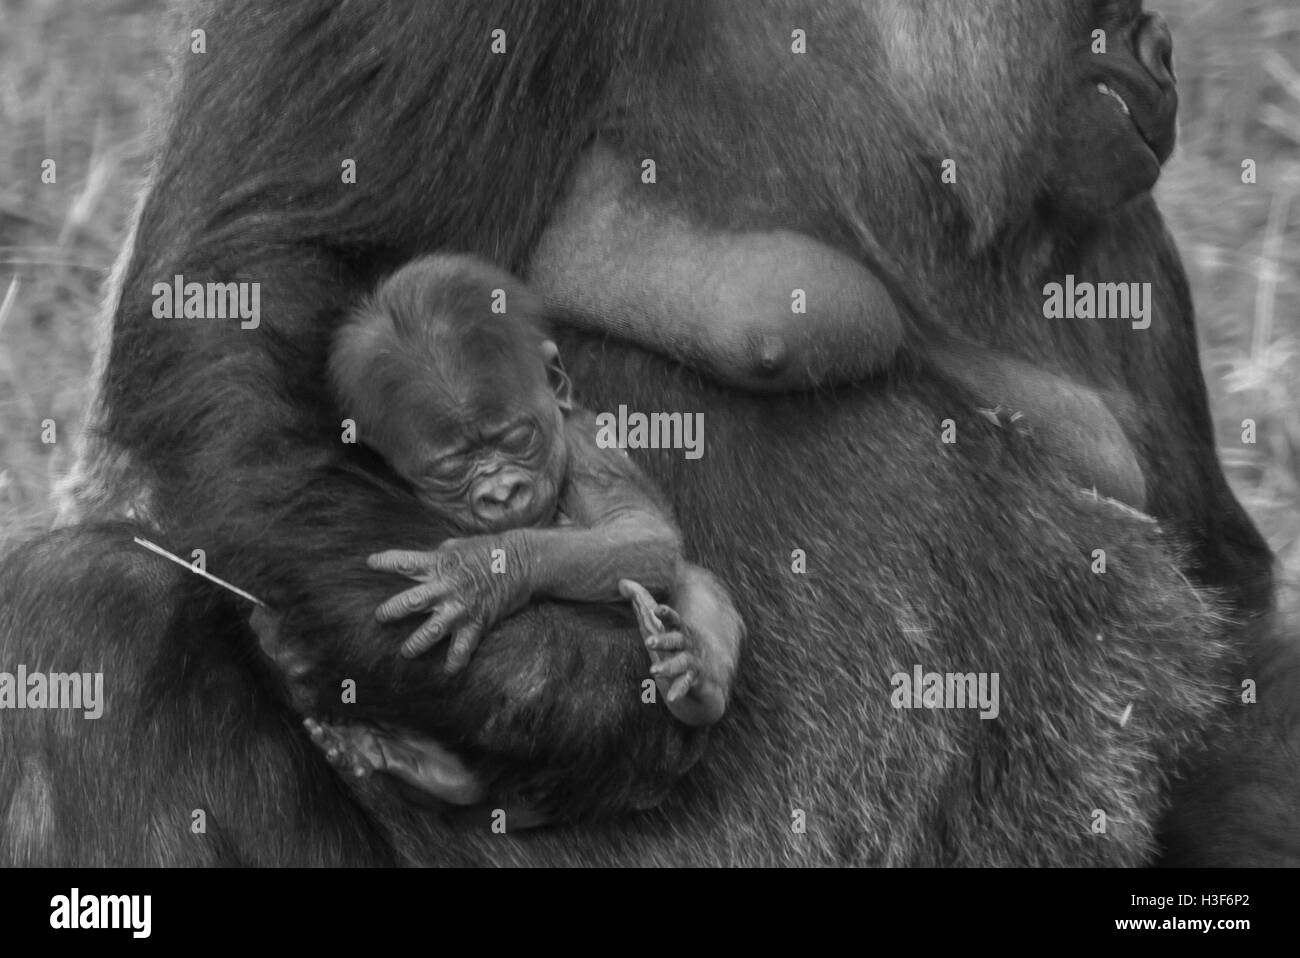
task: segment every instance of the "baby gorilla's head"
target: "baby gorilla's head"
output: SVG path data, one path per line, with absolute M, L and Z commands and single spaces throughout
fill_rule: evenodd
M 400 473 L 410 480 L 425 503 L 469 532 L 493 531 L 552 523 L 568 463 L 562 411 L 553 394 L 534 388 L 522 394 L 510 386 L 509 372 L 518 375 L 519 367 L 496 370 L 485 368 L 485 383 L 493 389 L 480 391 L 473 401 L 456 407 L 442 406 L 440 400 L 417 402 L 406 417 L 406 438 L 399 449 L 385 453 Z M 454 417 L 445 414 L 450 408 L 460 411 Z
M 432 257 L 415 261 L 385 280 L 368 303 L 351 315 L 336 337 L 329 367 L 344 413 L 356 418 L 361 438 L 383 455 L 429 506 L 467 532 L 484 532 L 551 523 L 568 465 L 563 416 L 569 407 L 568 382 L 559 363 L 557 349 L 535 323 L 542 307 L 536 297 L 507 274 L 465 257 Z M 504 303 L 505 312 L 493 313 L 493 301 Z

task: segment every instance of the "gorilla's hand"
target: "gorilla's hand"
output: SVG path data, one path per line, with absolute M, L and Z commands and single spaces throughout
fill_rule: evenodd
M 368 557 L 369 568 L 404 575 L 421 584 L 407 589 L 380 605 L 375 614 L 381 622 L 393 622 L 420 612 L 431 612 L 427 619 L 402 645 L 402 654 L 410 658 L 421 654 L 449 636 L 453 636 L 444 667 L 449 674 L 459 671 L 467 663 L 485 631 L 501 619 L 525 606 L 531 595 L 515 539 L 508 533 L 498 536 L 480 536 L 464 539 L 449 539 L 433 552 L 391 550 Z M 496 567 L 494 555 L 500 551 L 504 562 Z
M 377 771 L 389 773 L 418 790 L 450 804 L 469 805 L 481 800 L 485 791 L 456 756 L 431 739 L 360 723 L 329 724 L 307 717 L 303 723 L 313 741 L 325 754 L 330 763 L 341 771 L 350 772 L 355 778 L 365 778 Z

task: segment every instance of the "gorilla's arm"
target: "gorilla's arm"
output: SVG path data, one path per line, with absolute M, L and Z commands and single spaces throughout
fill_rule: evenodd
M 506 11 L 461 4 L 465 16 L 447 22 L 445 10 L 368 3 L 346 11 L 314 4 L 274 13 L 258 3 L 235 3 L 194 22 L 223 40 L 203 56 L 183 55 L 173 118 L 124 272 L 91 455 L 129 477 L 87 491 L 117 490 L 119 510 L 132 506 L 158 524 L 162 541 L 177 550 L 206 549 L 208 566 L 283 610 L 282 638 L 313 665 L 305 677 L 315 715 L 396 722 L 440 740 L 503 793 L 527 783 L 532 799 L 562 818 L 650 803 L 696 758 L 701 739 L 638 697 L 646 657 L 629 615 L 599 608 L 538 607 L 512 620 L 487 639 L 466 675 L 444 678 L 440 654 L 414 665 L 396 655 L 406 626 L 380 626 L 373 610 L 402 587 L 401 579 L 365 569 L 366 555 L 391 548 L 434 548 L 447 533 L 410 498 L 360 468 L 326 387 L 325 362 L 329 331 L 379 272 L 424 250 L 465 249 L 517 266 L 579 144 L 612 59 L 636 55 L 634 38 L 672 35 L 660 6 L 634 15 L 617 5 L 596 5 L 579 20 L 562 16 L 549 4 L 513 4 Z M 182 282 L 246 283 L 257 290 L 257 320 L 158 318 L 154 286 Z M 497 29 L 528 40 L 515 56 L 456 66 Z M 548 110 L 514 111 L 514 98 L 537 95 L 532 79 L 542 63 L 574 65 L 547 73 Z M 346 51 L 315 48 L 342 35 L 352 38 Z M 341 703 L 344 684 L 356 683 L 355 705 Z M 355 161 L 357 183 L 342 174 Z M 413 142 L 445 153 L 426 156 Z M 468 205 L 437 199 L 469 196 Z

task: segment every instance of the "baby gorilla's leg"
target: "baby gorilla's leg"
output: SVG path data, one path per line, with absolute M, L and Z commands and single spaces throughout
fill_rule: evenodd
M 307 717 L 303 722 L 312 740 L 324 753 L 332 765 L 361 779 L 375 772 L 387 772 L 420 791 L 428 793 L 444 801 L 460 805 L 474 804 L 483 798 L 484 791 L 477 781 L 465 768 L 456 756 L 433 741 L 360 723 L 327 723 Z
M 530 282 L 575 323 L 626 339 L 708 373 L 728 384 L 751 391 L 778 392 L 858 380 L 887 366 L 902 342 L 902 321 L 887 291 L 875 276 L 852 258 L 807 236 L 789 231 L 724 231 L 701 228 L 653 199 L 653 186 L 639 185 L 636 165 L 599 144 L 588 151 L 572 181 L 570 191 L 540 241 L 530 265 Z M 806 313 L 792 310 L 796 289 L 804 291 Z
M 362 723 L 327 723 L 307 717 L 303 723 L 312 741 L 335 767 L 358 778 L 364 778 L 376 772 L 387 772 L 419 791 L 451 804 L 466 805 L 480 801 L 485 791 L 456 756 L 431 740 Z M 282 640 L 281 615 L 259 605 L 251 615 L 250 624 L 263 651 L 279 669 L 289 689 L 293 707 L 301 713 L 313 706 L 314 698 L 303 679 L 311 671 L 311 662 L 298 650 L 289 648 Z

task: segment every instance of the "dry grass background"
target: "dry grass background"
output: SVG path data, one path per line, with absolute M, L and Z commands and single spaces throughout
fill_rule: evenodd
M 0 0 L 0 537 L 0 541 L 39 528 L 47 519 L 51 479 L 67 464 L 88 384 L 93 324 L 103 281 L 121 240 L 147 161 L 146 133 L 164 76 L 156 35 L 162 0 Z M 1157 189 L 1191 275 L 1222 457 L 1234 487 L 1261 526 L 1282 561 L 1288 606 L 1300 595 L 1300 226 L 1300 4 L 1292 0 L 1158 0 L 1176 35 L 1176 65 L 1183 97 L 1180 145 Z M 1240 164 L 1246 157 L 1258 162 L 1258 184 L 1240 184 Z M 1258 423 L 1258 444 L 1241 443 L 1241 422 L 1249 417 Z M 49 417 L 57 422 L 58 442 L 42 445 L 40 422 Z M 41 183 L 41 160 L 57 160 L 57 184 Z

